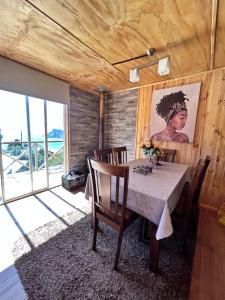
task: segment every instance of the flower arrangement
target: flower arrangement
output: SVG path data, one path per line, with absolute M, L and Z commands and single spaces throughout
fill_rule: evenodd
M 155 147 L 151 139 L 149 137 L 144 144 L 143 143 L 141 147 L 143 150 L 144 155 L 150 158 L 153 158 L 156 157 L 158 161 L 162 154 L 162 151 L 157 147 Z

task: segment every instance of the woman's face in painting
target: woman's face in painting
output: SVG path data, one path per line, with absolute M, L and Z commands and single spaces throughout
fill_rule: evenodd
M 172 127 L 176 130 L 180 130 L 184 128 L 186 123 L 187 117 L 188 113 L 187 115 L 187 110 L 183 110 L 179 112 L 170 120 Z

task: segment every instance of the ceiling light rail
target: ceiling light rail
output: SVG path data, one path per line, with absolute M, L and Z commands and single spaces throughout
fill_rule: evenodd
M 139 59 L 144 57 L 151 56 L 154 54 L 155 50 L 155 48 L 149 48 L 146 52 L 146 53 L 132 58 L 128 59 L 118 62 L 112 64 L 113 66 L 121 64 L 135 60 Z

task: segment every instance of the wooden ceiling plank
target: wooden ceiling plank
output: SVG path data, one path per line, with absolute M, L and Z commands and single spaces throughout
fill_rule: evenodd
M 181 76 L 203 71 L 208 70 L 210 62 L 210 42 L 211 20 L 211 9 L 212 5 L 211 0 L 192 0 L 188 1 L 160 0 L 143 0 L 135 1 L 129 0 L 121 1 L 117 0 L 111 1 L 87 1 L 65 0 L 28 0 L 70 31 L 85 44 L 108 61 L 113 63 L 139 55 L 146 52 L 149 47 L 154 47 L 160 57 L 170 55 L 171 59 L 171 77 Z M 143 80 L 149 83 L 162 80 L 156 72 L 153 77 L 148 75 L 143 74 Z M 129 70 L 126 66 L 118 65 L 117 68 L 125 74 L 129 74 Z
M 96 89 L 97 86 L 105 85 L 111 90 L 117 89 L 119 85 L 131 86 L 126 77 L 123 75 L 112 66 L 84 45 L 71 36 L 60 27 L 47 18 L 24 1 L 15 0 L 9 1 L 4 0 L 0 2 L 0 54 L 6 57 L 10 58 L 56 77 L 67 81 L 76 86 L 85 86 L 90 90 Z
M 210 65 L 209 69 L 212 70 L 214 67 L 215 48 L 216 30 L 217 19 L 218 9 L 218 0 L 212 0 L 212 17 L 211 34 L 211 52 L 210 61 Z
M 213 23 L 212 16 L 212 0 L 204 0 L 177 1 L 171 0 L 124 0 L 104 1 L 100 0 L 92 1 L 64 0 L 0 0 L 0 54 L 67 81 L 74 86 L 93 91 L 98 87 L 104 85 L 112 91 L 116 91 L 169 79 L 201 72 L 210 69 L 212 53 L 211 28 Z M 111 64 L 114 62 L 140 55 L 150 47 L 155 47 L 156 49 L 153 59 L 169 55 L 171 62 L 171 73 L 165 77 L 159 77 L 156 66 L 141 70 L 141 82 L 132 85 L 128 80 L 130 70 L 132 65 L 141 64 L 142 60 L 126 64 L 117 65 L 115 69 Z M 224 56 L 218 55 L 218 39 L 215 41 L 215 66 L 218 66 L 218 59 L 225 65 Z M 219 1 L 219 7 L 223 5 L 224 1 Z M 221 13 L 218 13 L 219 19 L 221 23 Z
M 85 47 L 89 48 L 90 51 L 95 52 L 96 55 L 100 57 L 108 63 L 112 64 L 110 62 L 98 53 L 93 49 L 92 49 L 85 43 L 81 40 L 80 41 L 79 37 L 75 36 L 73 32 L 70 31 L 65 27 L 61 24 L 59 23 L 49 15 L 42 10 L 31 1 L 27 0 L 25 0 L 26 2 L 41 13 L 43 14 L 53 22 L 63 29 L 65 31 L 74 38 L 80 42 L 78 43 L 82 43 Z
M 215 49 L 214 68 L 217 68 L 225 66 L 225 54 L 224 56 L 225 50 L 225 2 L 224 0 L 220 0 L 218 3 L 217 18 L 216 30 Z

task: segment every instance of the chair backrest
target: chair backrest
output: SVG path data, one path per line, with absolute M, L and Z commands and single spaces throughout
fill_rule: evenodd
M 201 159 L 199 161 L 197 165 L 195 174 L 194 175 L 196 179 L 197 183 L 197 185 L 194 197 L 194 202 L 198 202 L 203 182 L 209 165 L 211 160 L 210 156 L 207 155 L 205 159 L 205 161 Z
M 94 205 L 98 212 L 110 217 L 111 219 L 115 220 L 119 220 L 120 223 L 124 222 L 125 218 L 127 199 L 128 188 L 129 172 L 129 166 L 118 166 L 97 161 L 93 159 L 90 159 L 89 162 L 93 195 Z M 122 195 L 121 200 L 118 197 Z M 122 207 L 122 213 L 121 210 L 121 205 Z M 120 209 L 120 214 L 118 213 Z M 119 199 L 121 203 L 120 205 Z
M 127 162 L 127 150 L 126 146 L 121 146 L 123 147 L 116 147 L 112 149 L 113 151 L 113 156 L 114 164 L 119 165 L 117 164 L 122 164 Z
M 94 150 L 94 155 L 95 159 L 101 162 L 103 162 L 113 164 L 113 157 L 112 148 L 106 148 L 108 149 Z
M 188 217 L 191 211 L 197 195 L 198 194 L 200 177 L 202 173 L 204 165 L 202 160 L 201 158 L 198 162 L 197 166 L 195 167 L 193 176 L 192 177 L 190 182 L 186 182 L 183 189 L 182 193 L 184 197 L 184 201 L 182 204 L 182 214 L 185 221 L 186 217 Z
M 163 154 L 160 160 L 169 162 L 173 162 L 175 161 L 176 151 L 175 149 L 161 149 L 163 152 Z
M 182 193 L 183 196 L 178 203 L 179 207 L 176 211 L 180 210 L 179 211 L 179 215 L 180 214 L 183 216 L 188 215 L 192 209 L 194 203 L 198 202 L 201 189 L 206 172 L 210 161 L 210 157 L 208 155 L 206 159 L 206 160 L 201 159 L 199 160 L 197 165 L 194 170 L 193 175 L 190 181 L 185 183 Z

